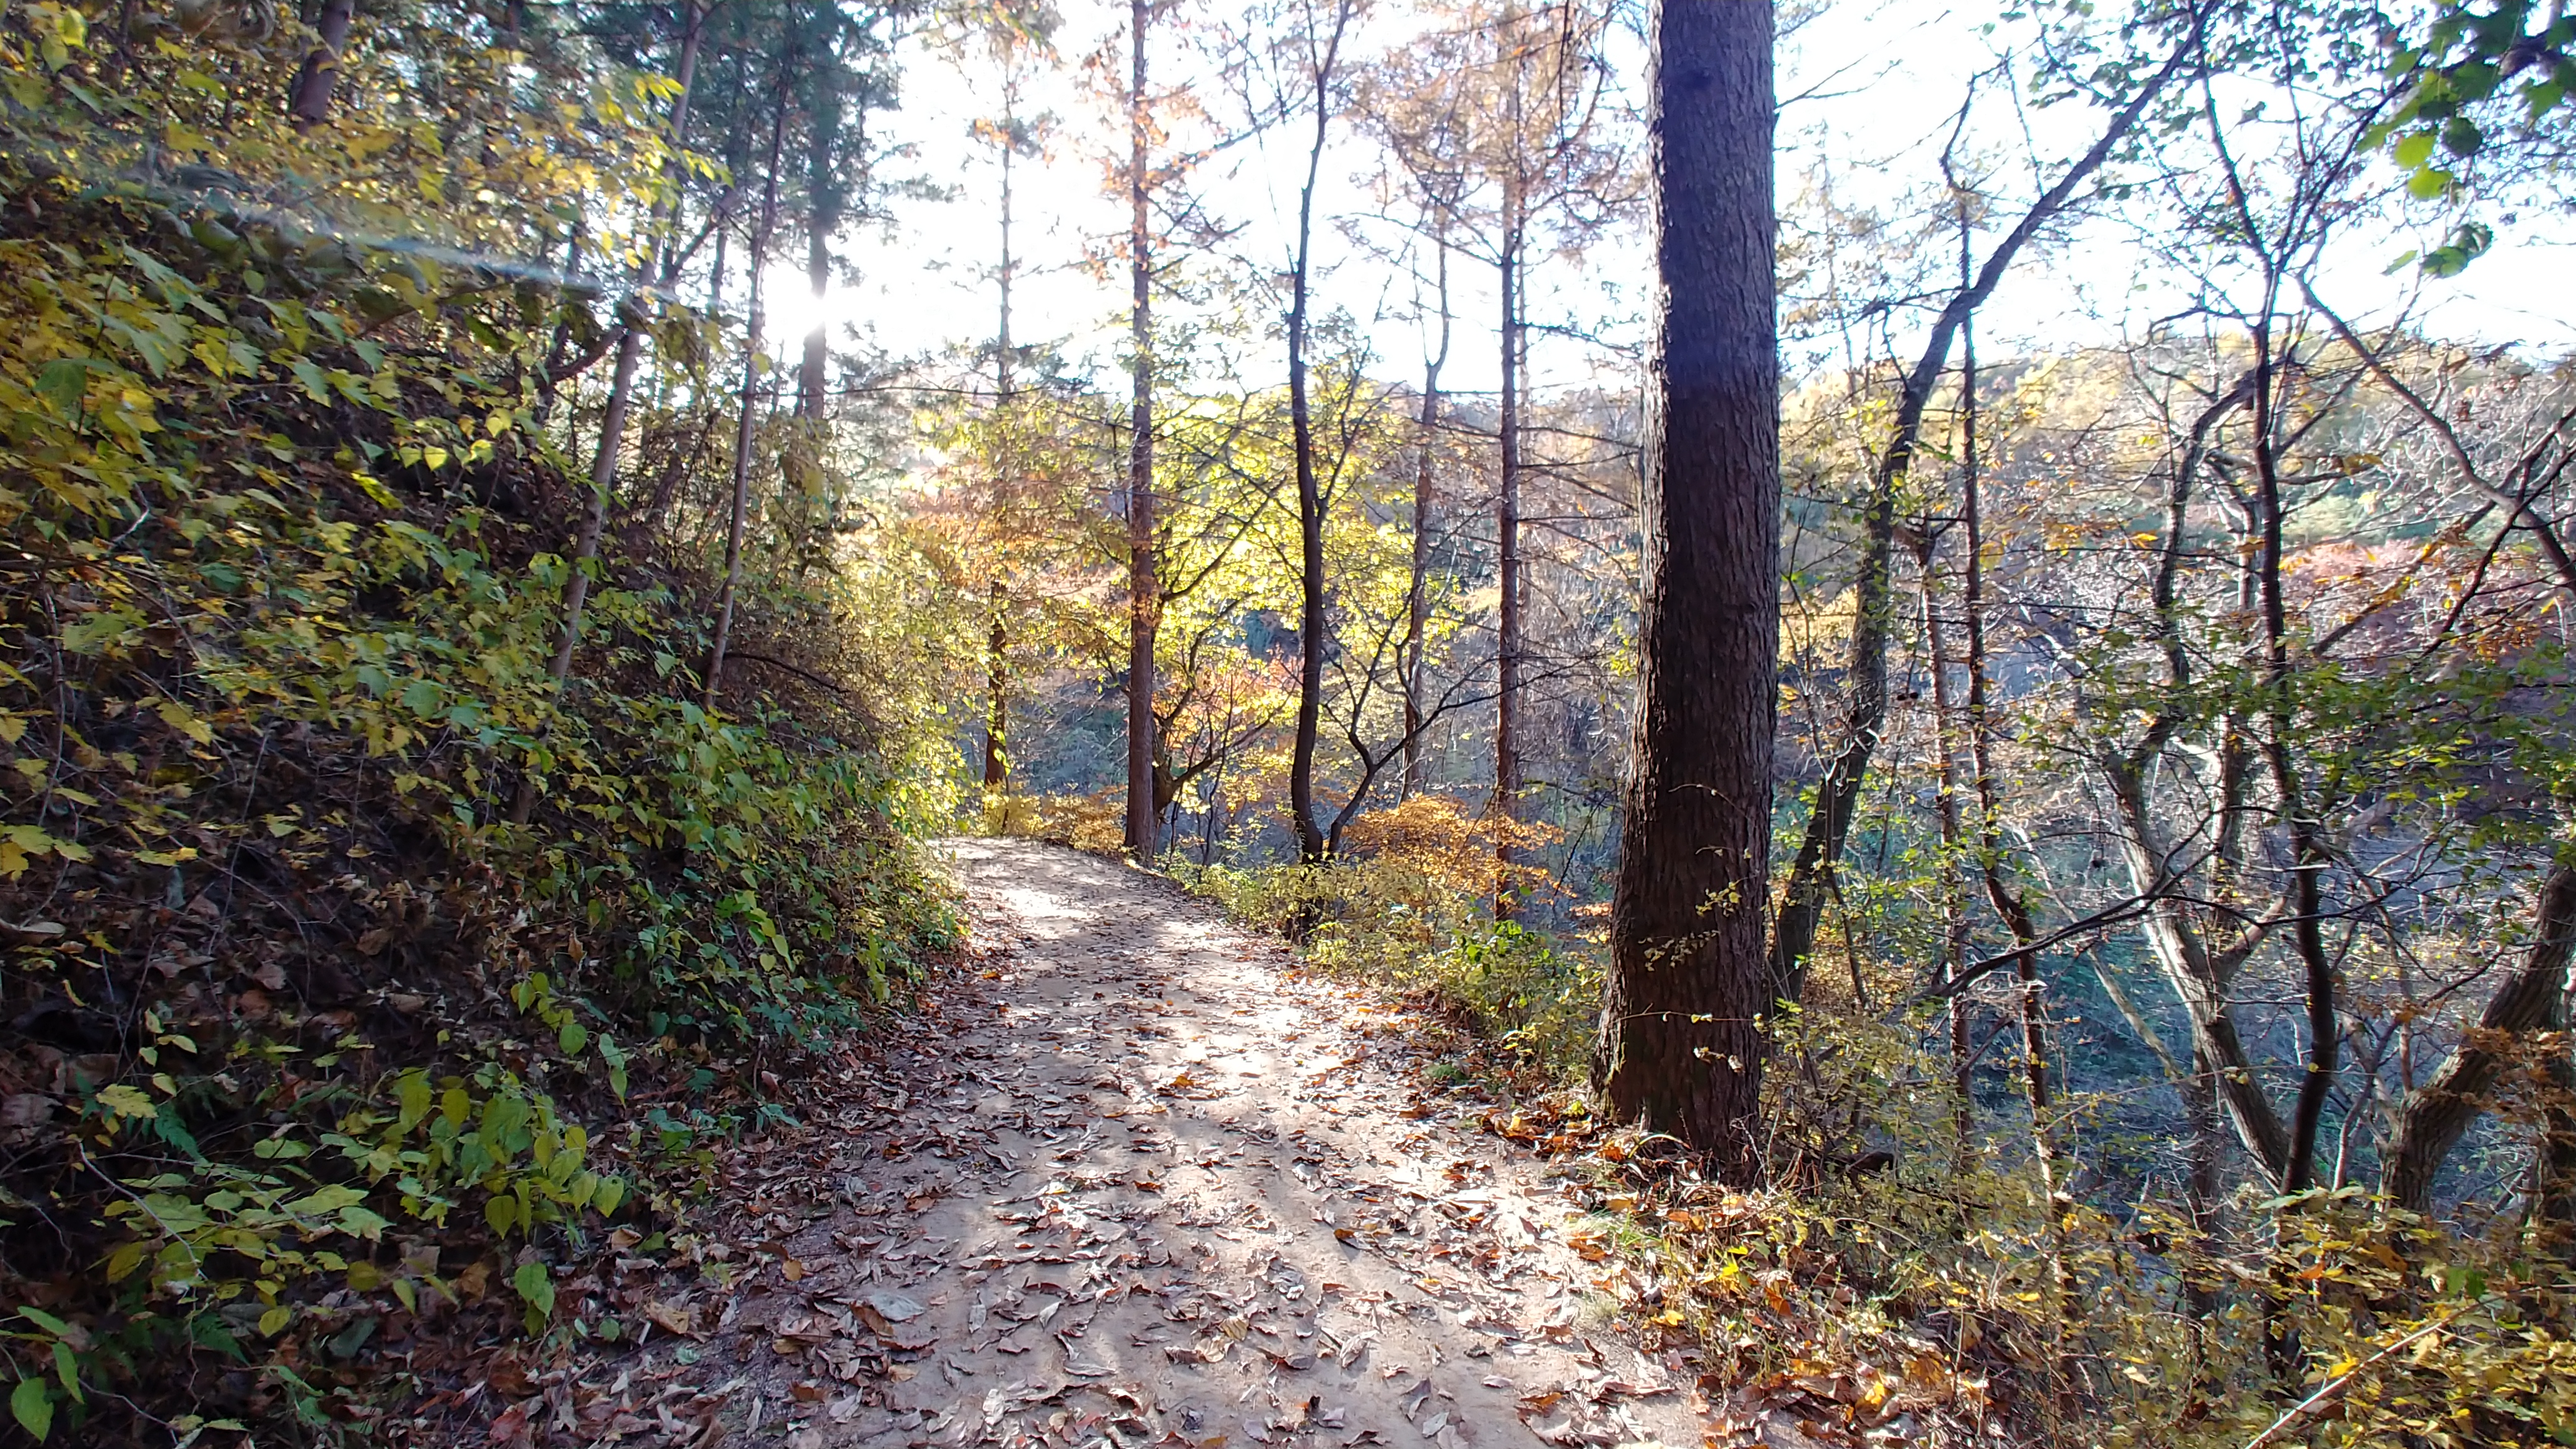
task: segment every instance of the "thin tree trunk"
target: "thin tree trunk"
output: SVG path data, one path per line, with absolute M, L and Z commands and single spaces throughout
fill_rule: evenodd
M 1927 527 L 1918 553 L 1924 623 L 1929 654 L 1938 770 L 1939 826 L 1943 856 L 1935 878 L 1943 915 L 1942 983 L 1954 983 L 1965 964 L 1970 931 L 1960 862 L 1965 854 L 1955 708 L 1949 677 L 1949 644 L 1937 597 L 1937 553 L 1931 531 Z M 1974 1104 L 1968 1008 L 1964 992 L 1951 992 L 1945 1004 L 1953 1087 L 1954 1170 L 1964 1172 L 1972 1149 Z
M 1018 138 L 1016 114 L 1017 85 L 1013 82 L 1006 107 L 1003 145 L 1000 161 L 1000 257 L 997 278 L 998 304 L 996 343 L 997 403 L 1003 415 L 1007 447 L 1009 412 L 1015 390 L 1014 349 L 1012 334 L 1012 291 L 1015 278 L 1015 262 L 1013 250 L 1014 162 Z
M 1494 906 L 1497 917 L 1510 918 L 1519 906 L 1511 878 L 1521 770 L 1520 743 L 1522 636 L 1520 532 L 1521 447 L 1518 294 L 1522 226 L 1517 171 L 1507 185 L 1500 268 L 1501 325 L 1500 329 L 1499 478 L 1496 505 L 1498 577 L 1496 730 L 1494 740 L 1494 790 L 1491 808 L 1496 824 L 1497 881 Z
M 1662 309 L 1643 460 L 1643 581 L 1635 758 L 1626 796 L 1597 1074 L 1612 1111 L 1706 1152 L 1726 1181 L 1749 1183 L 1763 1171 L 1758 1115 L 1771 985 L 1764 950 L 1778 626 L 1779 468 L 1773 185 L 1773 17 L 1771 5 L 1665 0 L 1654 9 L 1650 126 Z
M 1315 817 L 1314 772 L 1318 744 L 1327 623 L 1325 606 L 1324 505 L 1315 462 L 1306 355 L 1310 293 L 1310 254 L 1313 208 L 1331 113 L 1330 86 L 1353 0 L 1337 0 L 1332 32 L 1315 67 L 1315 122 L 1306 176 L 1301 189 L 1287 341 L 1292 435 L 1301 539 L 1300 602 L 1300 681 L 1290 777 L 1291 809 L 1302 861 L 1322 861 L 1330 847 Z
M 1414 491 L 1405 648 L 1405 730 L 1401 798 L 1412 798 L 1424 785 L 1423 742 L 1430 530 L 1435 498 L 1435 467 L 1441 400 L 1440 377 L 1449 353 L 1451 334 L 1448 275 L 1447 214 L 1441 211 L 1435 224 L 1436 268 L 1440 323 L 1438 348 L 1426 362 L 1418 426 L 1420 440 Z
M 989 796 L 1000 796 L 1007 788 L 1007 713 L 1008 697 L 1007 640 L 1002 588 L 998 582 L 991 586 L 988 650 L 987 711 L 982 786 Z
M 1490 811 L 1496 826 L 1495 916 L 1508 920 L 1519 908 L 1511 880 L 1515 856 L 1513 832 L 1521 787 L 1521 688 L 1522 640 L 1519 494 L 1521 461 L 1519 296 L 1526 226 L 1524 107 L 1527 55 L 1522 36 L 1523 9 L 1517 2 L 1506 6 L 1495 29 L 1505 93 L 1506 170 L 1497 248 L 1500 368 L 1498 414 L 1499 473 L 1495 507 L 1498 565 L 1496 726 L 1494 740 L 1494 785 Z
M 2018 950 L 2014 960 L 2018 1017 L 2024 1049 L 2024 1094 L 2031 1121 L 2035 1165 L 2039 1173 L 2053 1287 L 2060 1411 L 2071 1409 L 2073 1381 L 2067 1334 L 2076 1317 L 2073 1277 L 2066 1259 L 2063 1222 L 2072 1204 L 2065 1194 L 2053 1109 L 2042 980 L 2038 972 L 2035 924 L 2026 900 L 2005 877 L 1999 789 L 1993 760 L 1988 651 L 1984 625 L 1984 586 L 1981 483 L 1975 433 L 1979 376 L 1974 349 L 1973 318 L 1962 319 L 1962 518 L 1965 556 L 1964 620 L 1967 660 L 1967 731 L 1979 813 L 1978 840 L 1982 880 L 1989 903 L 2007 927 Z
M 1151 863 L 1157 852 L 1159 823 L 1154 794 L 1158 728 L 1153 709 L 1156 678 L 1155 648 L 1161 601 L 1154 498 L 1153 363 L 1150 299 L 1152 272 L 1149 204 L 1151 127 L 1146 89 L 1148 73 L 1146 43 L 1151 11 L 1149 0 L 1130 0 L 1132 72 L 1128 98 L 1131 148 L 1129 171 L 1133 391 L 1128 488 L 1128 521 L 1130 642 L 1128 678 L 1126 844 L 1140 863 Z
M 725 571 L 703 685 L 702 706 L 712 714 L 720 694 L 721 676 L 737 604 L 742 565 L 742 548 L 749 506 L 750 456 L 755 437 L 761 390 L 760 348 L 765 324 L 763 265 L 771 244 L 777 211 L 778 167 L 788 100 L 782 69 L 767 158 L 762 204 L 747 257 L 750 285 L 743 379 L 739 397 L 740 408 L 731 473 L 732 490 L 726 541 Z
M 2191 1058 L 2191 1076 L 2181 1087 L 2189 1131 L 2185 1187 L 2191 1238 L 2180 1258 L 2185 1302 L 2195 1320 L 2212 1319 L 2222 1306 L 2214 1269 L 2217 1219 L 2225 1188 L 2221 1177 L 2223 1136 L 2214 1084 L 2215 1068 L 2206 1054 L 2195 1048 Z
M 558 694 L 569 680 L 579 641 L 590 581 L 615 484 L 639 366 L 643 330 L 634 317 L 622 321 L 611 385 L 592 471 L 590 497 L 570 562 L 563 600 L 564 616 L 549 673 Z M 639 293 L 627 303 L 639 314 L 658 305 L 658 296 L 641 294 L 647 286 L 666 291 L 678 268 L 675 247 L 657 269 L 655 261 L 664 248 L 663 232 L 675 201 L 657 197 L 648 215 L 644 249 L 634 271 Z M 675 150 L 684 145 L 706 12 L 699 0 L 692 0 L 685 13 L 675 78 L 677 85 L 670 125 L 671 144 Z M 510 815 L 513 824 L 525 824 L 533 812 L 537 792 L 534 773 L 523 774 Z M 674 199 L 681 181 L 676 167 L 666 167 L 664 179 Z
M 1012 246 L 1013 202 L 1013 163 L 1018 140 L 1016 116 L 1017 82 L 1015 75 L 1006 80 L 1006 110 L 1001 156 L 1000 261 L 997 274 L 996 397 L 998 428 L 996 503 L 1006 502 L 1015 479 L 1015 450 L 1012 430 L 1015 386 L 1011 314 L 1014 261 Z M 989 585 L 988 694 L 983 786 L 990 797 L 1006 793 L 1008 778 L 1007 744 L 1008 670 L 1005 585 L 998 577 Z
M 354 16 L 354 0 L 326 0 L 317 24 L 318 44 L 305 55 L 290 90 L 289 113 L 297 130 L 309 130 L 328 121 L 337 78 Z
M 536 420 L 541 426 L 550 421 L 557 402 L 561 382 L 565 376 L 571 331 L 569 313 L 563 310 L 560 301 L 557 319 L 550 336 L 546 355 L 536 377 Z M 562 285 L 578 278 L 582 249 L 586 234 L 586 218 L 577 215 L 568 231 L 565 252 L 559 275 L 558 295 L 571 289 Z
M 1798 1001 L 1837 865 L 1843 853 L 1874 752 L 1884 730 L 1895 503 L 1918 447 L 1922 417 L 1938 385 L 1959 329 L 1992 292 L 2025 245 L 2072 200 L 2077 188 L 2104 164 L 2158 94 L 2183 71 L 2193 47 L 2187 41 L 2113 118 L 2097 141 L 2023 216 L 1945 305 L 1900 393 L 1893 430 L 1872 471 L 1855 586 L 1857 608 L 1846 670 L 1848 697 L 1842 745 L 1816 789 L 1815 801 L 1786 885 L 1770 954 L 1778 993 L 1784 999 Z
M 2302 969 L 2310 1057 L 2296 1093 L 2280 1184 L 2287 1205 L 2279 1216 L 2299 1210 L 2296 1196 L 2315 1187 L 2315 1161 L 2323 1114 L 2335 1082 L 2341 1038 L 2334 977 L 2324 940 L 2322 875 L 2327 867 L 2322 824 L 2312 809 L 2291 751 L 2295 716 L 2282 573 L 2285 512 L 2274 437 L 2276 361 L 2271 351 L 2279 269 L 2257 245 L 2269 273 L 2260 316 L 2253 323 L 2252 447 L 2258 516 L 2256 564 L 2257 601 L 2263 632 L 2263 734 L 2258 743 L 2273 782 L 2292 855 L 2286 900 L 2291 916 L 2291 948 Z M 2304 1286 L 2291 1279 L 2289 1257 L 2277 1247 L 2268 1264 L 2274 1285 L 2263 1316 L 2265 1345 L 2273 1377 L 2284 1386 L 2302 1381 L 2305 1366 L 2301 1336 L 2284 1311 Z M 2248 238 L 2260 236 L 2241 201 L 2238 210 Z M 2276 1219 L 2276 1240 L 2285 1248 L 2292 1231 Z
M 2267 296 L 2265 314 L 2254 328 L 2253 448 L 2260 520 L 2258 586 L 2264 634 L 2267 719 L 2262 746 L 2279 798 L 2292 853 L 2289 899 L 2292 946 L 2302 969 L 2310 1052 L 2296 1097 L 2281 1185 L 2284 1194 L 2297 1194 L 2315 1186 L 2315 1162 L 2323 1115 L 2335 1082 L 2341 1037 L 2335 977 L 2324 938 L 2322 876 L 2328 864 L 2321 822 L 2311 807 L 2292 754 L 2294 719 L 2285 596 L 2280 575 L 2285 517 L 2273 435 L 2275 366 Z

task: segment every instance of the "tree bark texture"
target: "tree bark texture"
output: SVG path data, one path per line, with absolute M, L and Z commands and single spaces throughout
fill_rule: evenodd
M 319 43 L 307 53 L 299 68 L 290 93 L 289 114 L 298 130 L 308 130 L 328 120 L 342 58 L 354 16 L 354 0 L 326 0 L 316 26 Z
M 1728 1181 L 1751 1182 L 1763 1167 L 1757 1117 L 1770 984 L 1764 948 L 1778 624 L 1779 471 L 1773 179 L 1773 13 L 1769 4 L 1668 0 L 1656 8 L 1651 132 L 1663 305 L 1644 459 L 1644 569 L 1635 758 L 1627 794 L 1598 1071 L 1613 1112 L 1706 1152 Z
M 2426 1081 L 2409 1093 L 2400 1110 L 2397 1130 L 2386 1152 L 2382 1191 L 2394 1204 L 2419 1212 L 2430 1209 L 2435 1182 L 2451 1151 L 2488 1104 L 2487 1099 L 2520 1057 L 2529 1062 L 2532 1033 L 2565 1029 L 2570 959 L 2576 956 L 2576 868 L 2562 863 L 2553 868 L 2542 885 L 2536 909 L 2536 933 L 2524 956 L 2486 1003 L 2476 1024 Z

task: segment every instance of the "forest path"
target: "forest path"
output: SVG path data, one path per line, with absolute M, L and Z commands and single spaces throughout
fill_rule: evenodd
M 1687 1380 L 1643 1360 L 1585 1307 L 1590 1267 L 1564 1241 L 1574 1209 L 1533 1158 L 1488 1133 L 1440 1124 L 1419 1104 L 1412 1057 L 1373 994 L 1299 977 L 1283 948 L 1232 926 L 1161 879 L 1112 862 L 1033 842 L 968 840 L 949 847 L 971 911 L 976 966 L 934 989 L 925 1021 L 852 1078 L 874 1086 L 830 1128 L 732 1174 L 748 1215 L 777 1214 L 732 1240 L 761 1242 L 693 1377 L 733 1375 L 722 1420 L 782 1449 L 934 1445 L 1394 1446 L 1701 1445 Z

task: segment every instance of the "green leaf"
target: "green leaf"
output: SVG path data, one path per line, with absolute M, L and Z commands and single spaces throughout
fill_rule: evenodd
M 512 1279 L 512 1285 L 535 1314 L 541 1317 L 551 1315 L 555 1304 L 555 1292 L 548 1269 L 542 1262 L 530 1262 L 519 1267 Z
M 160 1140 L 196 1161 L 205 1161 L 201 1146 L 187 1128 L 174 1101 L 162 1103 L 153 1117 L 153 1131 Z
M 385 1228 L 391 1225 L 389 1220 L 371 1210 L 361 1207 L 351 1207 L 343 1210 L 338 1216 L 336 1225 L 341 1232 L 372 1241 L 377 1240 Z
M 429 1114 L 431 1103 L 430 1086 L 425 1072 L 415 1069 L 402 1074 L 397 1087 L 400 1106 L 397 1133 L 406 1135 Z
M 2436 137 L 2432 131 L 2419 131 L 2400 138 L 2392 148 L 2393 158 L 2399 166 L 2411 170 L 2423 167 L 2429 160 Z
M 41 1441 L 48 1435 L 53 1419 L 54 1411 L 49 1393 L 41 1379 L 21 1379 L 11 1394 L 11 1410 L 17 1421 L 34 1440 Z
M 45 399 L 67 420 L 77 419 L 81 414 L 90 363 L 88 359 L 59 359 L 46 364 L 36 372 L 35 391 Z
M 288 1210 L 299 1215 L 318 1215 L 334 1213 L 363 1201 L 365 1197 L 364 1190 L 350 1185 L 340 1184 L 325 1187 L 288 1205 Z

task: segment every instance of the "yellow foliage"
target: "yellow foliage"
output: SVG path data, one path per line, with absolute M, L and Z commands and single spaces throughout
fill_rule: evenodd
M 1559 841 L 1563 833 L 1549 824 L 1504 819 L 1489 812 L 1467 813 L 1453 796 L 1420 794 L 1391 808 L 1359 815 L 1344 831 L 1342 853 L 1417 873 L 1428 888 L 1454 895 L 1489 898 L 1506 885 L 1525 899 L 1554 888 L 1547 870 L 1521 862 L 1501 864 L 1498 852 L 1504 844 L 1523 855 Z
M 1108 789 L 1086 796 L 1035 796 L 990 792 L 984 798 L 983 824 L 986 834 L 1038 839 L 1095 854 L 1115 856 L 1124 852 L 1124 796 L 1122 790 Z

